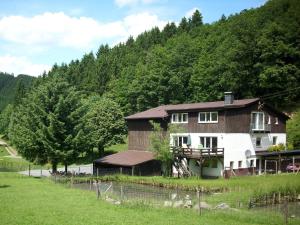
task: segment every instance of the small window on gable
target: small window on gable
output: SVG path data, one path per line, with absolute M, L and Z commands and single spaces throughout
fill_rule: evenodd
M 275 124 L 278 125 L 278 117 L 275 117 Z
M 269 114 L 268 119 L 268 124 L 271 124 L 271 116 Z

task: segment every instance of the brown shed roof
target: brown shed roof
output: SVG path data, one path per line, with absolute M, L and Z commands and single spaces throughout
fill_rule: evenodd
M 168 116 L 168 111 L 182 111 L 199 110 L 212 109 L 233 108 L 237 108 L 244 107 L 259 100 L 259 98 L 254 98 L 252 99 L 234 100 L 233 104 L 228 105 L 224 105 L 224 101 L 207 102 L 199 103 L 178 104 L 176 105 L 165 105 L 154 108 L 141 112 L 131 115 L 125 118 L 126 119 L 140 119 L 159 118 L 163 118 Z
M 121 152 L 103 157 L 98 159 L 94 161 L 94 163 L 99 164 L 115 165 L 120 166 L 129 166 L 129 167 L 137 165 L 145 162 L 150 161 L 155 159 L 154 156 L 153 152 L 145 151 L 129 150 L 127 151 Z

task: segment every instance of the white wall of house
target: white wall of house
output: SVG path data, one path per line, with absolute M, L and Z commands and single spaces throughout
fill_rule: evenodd
M 218 148 L 224 148 L 224 164 L 218 164 L 218 169 L 214 168 L 203 168 L 202 175 L 213 176 L 220 173 L 220 169 L 219 167 L 223 167 L 222 170 L 226 167 L 230 167 L 230 162 L 233 162 L 233 169 L 244 168 L 249 168 L 250 166 L 251 160 L 253 160 L 253 166 L 256 167 L 256 163 L 255 150 L 267 150 L 267 148 L 273 144 L 273 137 L 276 136 L 277 138 L 277 144 L 281 143 L 286 144 L 286 133 L 252 133 L 254 134 L 246 133 L 178 133 L 176 134 L 171 134 L 171 146 L 173 143 L 173 137 L 178 136 L 186 136 L 190 135 L 191 139 L 191 148 L 199 148 L 200 142 L 200 137 L 218 137 Z M 256 139 L 257 137 L 261 138 L 261 147 L 256 147 Z M 251 157 L 246 155 L 246 151 L 250 153 Z M 239 165 L 239 161 L 241 161 L 240 168 Z

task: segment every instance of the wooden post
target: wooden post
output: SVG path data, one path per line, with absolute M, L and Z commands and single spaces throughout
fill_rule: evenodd
M 42 166 L 40 172 L 40 177 L 42 177 Z
M 293 171 L 293 175 L 295 172 L 295 157 L 293 155 L 292 159 Z
M 261 175 L 262 162 L 262 158 L 260 158 L 259 161 L 259 167 L 258 174 Z
M 73 175 L 74 173 L 72 171 L 71 180 L 71 189 L 73 186 Z
M 96 186 L 97 198 L 98 200 L 101 196 L 100 187 L 99 183 L 100 183 L 102 182 L 97 180 L 96 182 Z
M 89 182 L 90 186 L 90 190 L 92 190 L 92 180 L 91 178 Z
M 120 174 L 122 174 L 122 167 L 120 167 Z
M 28 175 L 31 176 L 31 165 L 29 163 L 28 170 Z
M 201 199 L 200 195 L 200 191 L 198 187 L 197 186 L 197 190 L 196 188 L 197 192 L 198 205 L 199 209 L 199 215 L 201 215 L 201 204 L 200 206 L 201 202 L 201 201 L 200 197 Z
M 265 160 L 264 169 L 264 174 L 266 175 L 267 162 L 267 160 Z
M 278 168 L 279 166 L 278 173 L 281 173 L 281 154 L 279 154 L 279 163 Z
M 122 189 L 120 189 L 121 195 L 120 194 L 121 201 L 122 203 L 124 194 L 123 190 L 123 186 L 122 184 L 120 188 Z
M 288 200 L 289 199 L 285 198 L 284 205 L 284 219 L 285 225 L 288 225 Z
M 136 167 L 132 166 L 132 176 L 134 176 L 134 168 Z

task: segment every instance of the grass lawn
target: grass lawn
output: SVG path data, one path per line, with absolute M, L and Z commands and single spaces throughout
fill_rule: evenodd
M 5 148 L 6 147 L 0 146 L 0 157 L 1 157 L 9 155 L 9 154 Z
M 43 166 L 32 164 L 34 163 L 29 163 L 29 162 L 22 158 L 16 158 L 4 157 L 0 157 L 0 172 L 16 172 L 21 171 L 28 170 L 30 164 L 31 169 L 41 169 L 41 167 L 44 169 L 49 169 L 52 167 L 48 164 Z
M 117 224 L 127 225 L 142 224 L 179 225 L 185 224 L 190 225 L 196 224 L 215 225 L 246 225 L 283 224 L 283 220 L 282 215 L 241 210 L 239 211 L 221 211 L 207 212 L 200 216 L 192 210 L 188 209 L 157 208 L 141 205 L 123 205 L 117 206 L 109 204 L 102 200 L 97 200 L 95 193 L 76 189 L 69 189 L 45 179 L 39 179 L 22 176 L 14 173 L 6 173 L 2 172 L 0 175 L 0 200 L 1 204 L 0 217 L 0 221 L 1 225 L 21 225 L 25 224 L 32 225 L 48 225 L 52 224 L 59 225 L 71 224 L 82 225 L 96 224 L 111 225 Z M 299 224 L 300 220 L 294 218 L 288 224 Z

